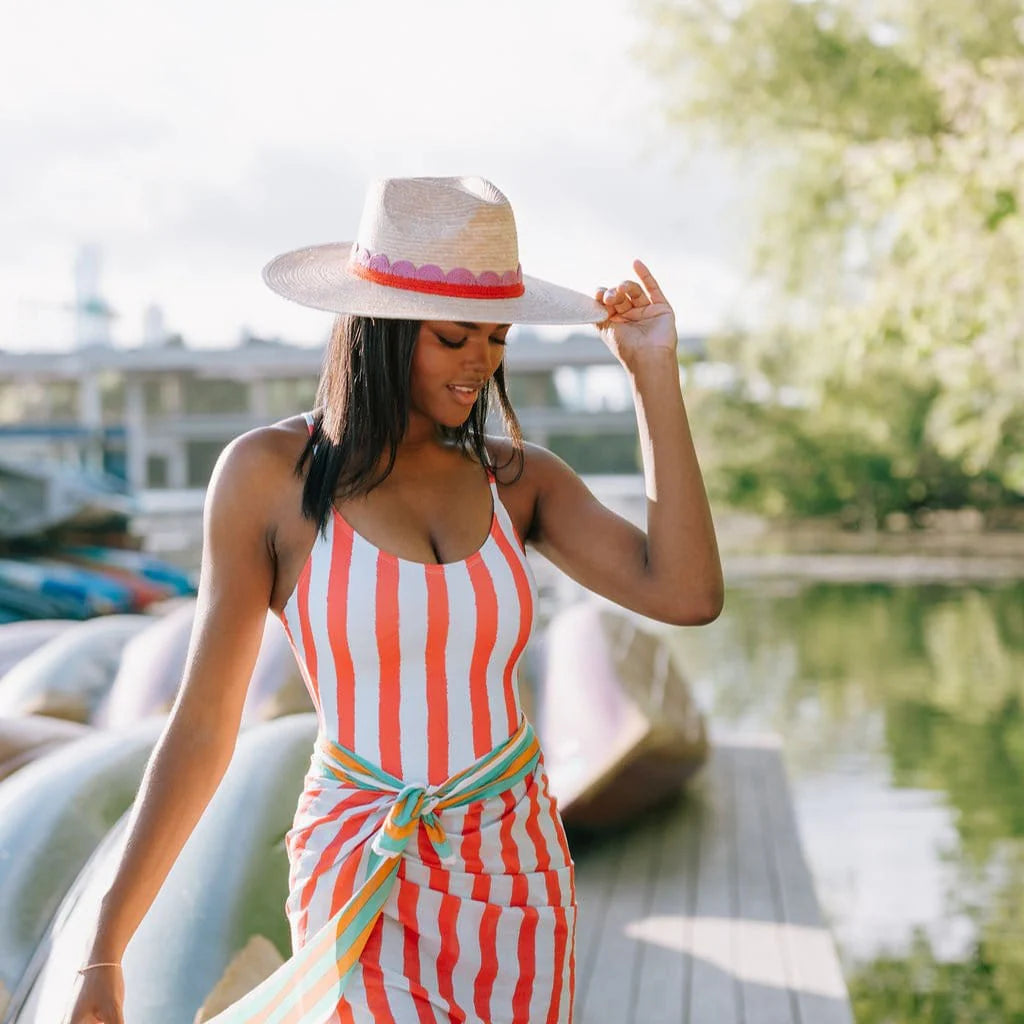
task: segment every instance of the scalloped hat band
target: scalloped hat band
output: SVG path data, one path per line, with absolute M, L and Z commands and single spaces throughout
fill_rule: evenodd
M 463 298 L 496 299 L 517 298 L 525 292 L 520 264 L 514 269 L 501 272 L 486 270 L 476 273 L 464 267 L 456 267 L 446 271 L 436 264 L 429 263 L 418 266 L 408 260 L 391 260 L 385 253 L 372 253 L 355 243 L 348 261 L 348 272 L 367 280 L 390 287 L 432 294 Z

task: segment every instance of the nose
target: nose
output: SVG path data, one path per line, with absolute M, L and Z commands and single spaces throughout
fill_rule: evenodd
M 468 372 L 474 372 L 482 375 L 491 373 L 490 344 L 487 338 L 481 339 L 470 339 L 462 349 L 463 361 L 463 368 Z

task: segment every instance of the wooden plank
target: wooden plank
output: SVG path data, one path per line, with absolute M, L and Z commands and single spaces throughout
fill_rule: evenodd
M 627 1022 L 631 1020 L 640 941 L 627 933 L 627 926 L 648 914 L 653 861 L 662 827 L 662 820 L 648 817 L 617 838 L 621 854 L 607 902 L 601 929 L 595 937 L 596 945 L 592 952 L 585 991 L 577 991 L 576 1018 L 581 1024 L 605 1024 L 609 1021 Z
M 796 1024 L 797 1018 L 780 927 L 783 921 L 783 910 L 776 876 L 771 823 L 765 803 L 766 774 L 771 760 L 779 757 L 779 751 L 735 746 L 732 751 L 736 768 L 737 832 L 737 890 L 736 963 L 746 1024 Z
M 784 918 L 783 943 L 800 1024 L 852 1024 L 853 1018 L 848 992 L 832 937 L 822 918 L 810 872 L 803 854 L 787 776 L 780 756 L 766 763 L 763 778 L 765 806 L 769 817 L 775 863 Z
M 616 836 L 599 840 L 589 837 L 582 839 L 569 835 L 573 852 L 576 894 L 578 903 L 576 934 L 576 985 L 575 1016 L 579 1019 L 593 972 L 599 937 L 604 930 L 606 913 L 620 864 L 625 854 L 623 842 Z
M 697 857 L 699 841 L 697 799 L 688 792 L 679 804 L 666 810 L 647 918 L 639 928 L 631 928 L 631 933 L 646 940 L 641 943 L 635 995 L 634 1024 L 681 1024 L 689 1004 L 693 957 L 687 952 L 692 943 L 692 916 L 696 898 Z
M 742 1021 L 740 997 L 734 973 L 729 967 L 736 961 L 733 924 L 736 913 L 736 845 L 734 757 L 729 747 L 713 748 L 704 780 L 703 797 L 697 818 L 699 831 L 698 874 L 692 926 L 692 982 L 689 997 L 689 1019 L 692 1023 L 738 1024 Z
M 646 1024 L 659 1018 L 657 1012 L 650 1014 L 643 1011 L 640 993 L 644 992 L 644 1001 L 649 1002 L 652 996 L 668 1015 L 664 1021 L 678 1024 L 681 1004 L 681 991 L 673 982 L 672 971 L 649 972 L 644 970 L 645 960 L 654 947 L 634 930 L 636 922 L 651 919 L 652 915 L 664 911 L 657 901 L 657 887 L 663 859 L 675 851 L 666 850 L 666 838 L 671 832 L 671 825 L 679 819 L 678 804 L 673 804 L 648 816 L 645 833 L 642 837 L 637 854 L 637 870 L 646 872 L 647 884 L 641 913 L 625 921 L 622 936 L 630 943 L 632 976 L 626 1024 Z M 674 1005 L 677 1012 L 671 1013 Z

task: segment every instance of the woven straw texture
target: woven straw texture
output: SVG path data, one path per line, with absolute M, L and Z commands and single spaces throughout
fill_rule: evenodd
M 263 269 L 264 281 L 277 293 L 301 304 L 326 311 L 395 318 L 550 324 L 593 323 L 606 319 L 606 309 L 589 295 L 520 273 L 516 224 L 509 200 L 491 183 L 481 178 L 391 178 L 374 181 L 368 189 L 356 240 L 310 246 L 278 256 Z M 522 294 L 498 298 L 474 296 L 473 291 L 485 284 L 517 285 L 522 280 Z M 389 283 L 366 278 L 367 269 L 385 271 Z M 459 294 L 437 294 L 447 289 Z

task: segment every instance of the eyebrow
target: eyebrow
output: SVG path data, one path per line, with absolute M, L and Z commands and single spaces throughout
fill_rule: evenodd
M 472 322 L 459 322 L 455 321 L 456 325 L 467 329 L 476 330 L 480 330 L 480 325 Z M 500 330 L 510 328 L 512 324 L 499 324 L 496 328 L 496 330 Z

